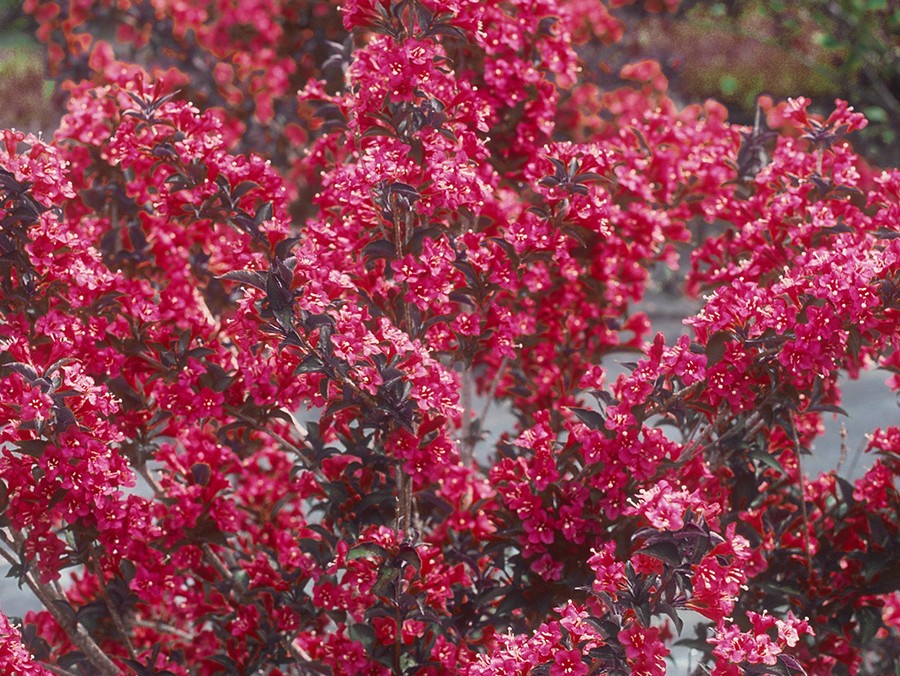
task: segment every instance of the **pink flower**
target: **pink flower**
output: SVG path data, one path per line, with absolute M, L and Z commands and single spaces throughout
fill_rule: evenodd
M 750 632 L 743 632 L 734 624 L 719 624 L 714 637 L 708 640 L 714 646 L 713 653 L 717 659 L 717 673 L 728 673 L 719 666 L 746 664 L 759 664 L 774 665 L 786 647 L 794 647 L 799 640 L 799 632 L 814 635 L 806 620 L 800 621 L 790 613 L 784 621 L 772 616 L 749 611 L 747 615 L 753 627 Z M 777 627 L 777 639 L 768 631 L 773 627 Z
M 601 550 L 591 549 L 593 555 L 586 561 L 595 574 L 595 580 L 592 585 L 595 592 L 608 594 L 613 601 L 617 600 L 619 592 L 626 588 L 625 563 L 615 560 L 615 542 L 605 542 Z
M 554 655 L 554 661 L 550 668 L 550 672 L 551 676 L 582 676 L 589 673 L 589 669 L 582 659 L 582 652 L 579 650 L 559 650 Z
M 32 656 L 21 643 L 21 636 L 19 630 L 10 624 L 6 616 L 0 611 L 0 669 L 4 673 L 26 676 L 46 676 L 52 673 L 35 663 Z
M 646 517 L 652 526 L 660 530 L 679 531 L 685 526 L 684 518 L 689 511 L 699 517 L 709 518 L 718 513 L 718 506 L 704 502 L 696 489 L 689 493 L 685 488 L 675 489 L 667 480 L 663 479 L 650 488 L 640 491 L 635 498 L 636 503 L 634 507 L 629 507 L 625 512 L 631 514 L 640 514 Z
M 619 632 L 618 637 L 625 650 L 629 665 L 633 673 L 649 676 L 663 676 L 666 672 L 665 659 L 669 651 L 659 638 L 659 629 L 655 627 L 645 627 L 638 623 L 633 621 L 629 626 Z

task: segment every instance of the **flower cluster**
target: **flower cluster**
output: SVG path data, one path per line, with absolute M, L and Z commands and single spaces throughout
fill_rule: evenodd
M 750 631 L 742 632 L 735 624 L 718 633 L 709 641 L 715 645 L 713 653 L 719 659 L 713 673 L 720 674 L 741 674 L 741 665 L 764 665 L 773 666 L 777 664 L 784 648 L 796 646 L 802 634 L 814 635 L 815 633 L 806 620 L 797 620 L 790 611 L 784 621 L 769 615 L 751 612 L 747 613 L 751 626 Z M 796 660 L 782 657 L 783 663 L 790 668 L 796 668 L 800 665 Z

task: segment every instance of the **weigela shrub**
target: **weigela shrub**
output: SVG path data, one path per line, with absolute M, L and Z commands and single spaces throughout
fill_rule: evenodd
M 681 638 L 714 674 L 881 673 L 897 653 L 900 431 L 890 425 L 874 432 L 868 449 L 879 457 L 855 484 L 833 473 L 808 478 L 801 463 L 822 431 L 822 416 L 840 413 L 840 378 L 877 365 L 898 373 L 900 172 L 869 169 L 843 138 L 866 122 L 843 101 L 826 120 L 810 113 L 805 98 L 763 107 L 773 132 L 730 125 L 720 104 L 675 106 L 659 64 L 642 60 L 621 70 L 622 88 L 600 93 L 579 64 L 578 44 L 612 44 L 623 30 L 612 3 L 371 1 L 353 2 L 29 2 L 69 102 L 53 142 L 6 130 L 0 146 L 0 520 L 3 557 L 46 608 L 13 625 L 0 613 L 0 666 L 11 673 L 281 673 L 664 674 L 674 640 Z M 706 294 L 688 335 L 669 343 L 636 308 L 657 265 L 676 266 L 690 249 L 689 292 Z M 488 449 L 479 395 L 512 407 L 517 426 Z M 615 380 L 606 369 L 621 351 L 638 355 Z M 703 618 L 692 641 L 684 624 L 687 609 Z M 699 222 L 713 233 L 698 242 Z

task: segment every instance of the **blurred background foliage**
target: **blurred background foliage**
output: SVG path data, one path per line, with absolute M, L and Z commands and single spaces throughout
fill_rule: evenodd
M 871 125 L 853 138 L 854 145 L 876 164 L 897 166 L 900 147 L 900 1 L 891 0 L 725 0 L 713 2 L 696 0 L 683 2 L 676 16 L 665 18 L 660 16 L 638 27 L 638 38 L 648 49 L 667 44 L 671 56 L 682 61 L 673 79 L 674 88 L 690 100 L 714 97 L 727 104 L 735 121 L 751 124 L 757 96 L 769 95 L 776 100 L 804 95 L 814 100 L 814 107 L 828 114 L 835 98 L 842 98 L 867 116 Z
M 616 44 L 589 43 L 580 48 L 588 73 L 601 87 L 617 86 L 614 75 L 624 63 L 650 58 L 659 60 L 671 83 L 671 95 L 682 104 L 714 98 L 728 105 L 734 122 L 752 125 L 757 97 L 765 94 L 776 100 L 805 95 L 814 101 L 813 109 L 829 113 L 835 98 L 844 98 L 869 118 L 870 126 L 853 137 L 856 148 L 876 165 L 897 166 L 900 152 L 900 1 L 888 0 L 684 0 L 675 14 L 653 12 L 653 2 L 617 9 L 627 26 L 624 40 Z M 51 97 L 53 83 L 45 79 L 42 48 L 33 38 L 34 23 L 21 11 L 22 0 L 0 0 L 0 127 L 15 127 L 31 131 L 52 131 L 60 105 L 59 97 Z
M 21 0 L 0 0 L 0 128 L 15 128 L 33 132 L 52 132 L 59 115 L 59 105 L 52 102 L 54 83 L 46 79 L 44 62 L 45 50 L 34 38 L 35 25 L 32 19 L 23 13 Z

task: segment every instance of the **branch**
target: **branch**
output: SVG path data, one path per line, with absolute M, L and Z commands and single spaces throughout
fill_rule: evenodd
M 99 564 L 96 558 L 92 557 L 91 560 L 93 570 L 92 572 L 98 581 L 98 590 L 110 615 L 114 626 L 121 637 L 128 652 L 130 657 L 134 660 L 138 660 L 138 656 L 130 638 L 130 630 L 127 629 L 122 617 L 115 606 L 110 599 Z
M 234 406 L 227 406 L 225 410 L 228 414 L 260 431 L 264 432 L 280 443 L 286 448 L 293 453 L 310 469 L 318 473 L 317 468 L 311 457 L 307 455 L 307 451 L 313 451 L 312 447 L 306 439 L 303 440 L 303 450 L 298 446 L 279 433 L 267 426 L 242 414 Z M 300 427 L 293 414 L 289 414 L 296 427 Z
M 151 629 L 159 633 L 164 633 L 177 636 L 183 640 L 189 642 L 194 642 L 196 637 L 180 629 L 161 621 L 137 619 L 133 622 L 134 626 Z
M 798 483 L 799 483 L 801 511 L 804 530 L 804 540 L 808 569 L 808 576 L 810 580 L 812 579 L 813 571 L 809 530 L 809 521 L 805 495 L 805 480 L 802 467 L 799 440 L 793 418 L 793 414 L 789 416 L 790 428 L 789 432 L 797 461 Z
M 60 596 L 49 586 L 38 581 L 34 576 L 33 572 L 27 571 L 23 578 L 30 589 L 67 635 L 69 639 L 88 659 L 102 676 L 117 676 L 122 672 L 101 649 L 83 626 L 75 622 L 61 611 L 56 602 L 61 601 L 68 602 Z M 11 547 L 13 538 L 9 538 L 5 532 L 0 531 L 0 539 L 7 547 Z M 0 555 L 12 563 L 19 563 L 14 561 L 6 550 L 0 548 Z M 70 673 L 63 670 L 54 670 L 58 673 L 65 674 Z
M 78 674 L 56 666 L 41 662 L 41 667 L 51 672 L 60 676 L 79 676 Z
M 231 585 L 232 589 L 236 591 L 238 596 L 236 600 L 240 603 L 244 598 L 248 597 L 249 594 L 245 587 L 235 577 L 231 571 L 219 557 L 208 543 L 203 544 L 201 548 L 206 559 L 219 575 Z M 301 663 L 310 661 L 310 656 L 295 646 L 293 640 L 289 639 L 282 634 L 280 634 L 281 643 L 294 660 Z
M 212 568 L 236 591 L 238 596 L 236 600 L 240 603 L 248 595 L 248 591 L 240 583 L 225 564 L 208 543 L 201 546 L 205 558 Z M 299 663 L 311 662 L 310 656 L 293 644 L 293 640 L 289 639 L 282 635 L 282 644 L 290 655 Z M 163 496 L 164 492 L 159 484 L 146 469 L 146 467 L 142 467 L 138 471 L 151 487 L 158 498 Z M 168 625 L 148 623 L 147 621 L 138 620 L 134 623 L 139 626 L 145 626 L 158 629 L 164 628 L 169 629 Z M 186 640 L 192 641 L 193 637 L 180 630 L 171 628 L 175 634 Z
M 59 594 L 50 586 L 42 583 L 35 579 L 33 572 L 27 571 L 23 578 L 27 585 L 65 632 L 72 643 L 84 653 L 101 675 L 108 676 L 116 676 L 122 672 L 101 649 L 83 626 L 74 621 L 60 610 L 56 603 L 58 601 L 66 601 L 63 595 Z M 13 543 L 23 539 L 19 533 L 9 532 L 5 529 L 0 529 L 0 542 L 10 549 L 14 549 Z M 4 548 L 0 548 L 0 555 L 13 565 L 18 565 L 18 561 Z M 56 673 L 69 674 L 63 670 L 60 670 Z
M 480 420 L 483 422 L 486 418 L 500 381 L 505 371 L 508 361 L 508 357 L 503 357 L 501 362 L 486 394 L 486 401 L 480 416 Z
M 471 464 L 474 452 L 474 447 L 475 443 L 472 437 L 472 423 L 471 416 L 474 412 L 473 407 L 473 390 L 474 386 L 472 370 L 471 366 L 464 368 L 461 374 L 461 403 L 463 410 L 460 433 L 461 437 L 460 457 L 464 464 Z

